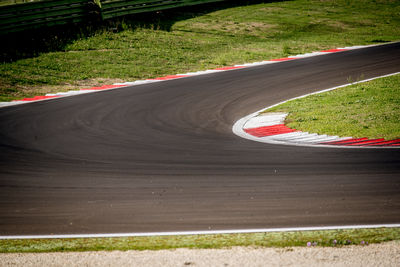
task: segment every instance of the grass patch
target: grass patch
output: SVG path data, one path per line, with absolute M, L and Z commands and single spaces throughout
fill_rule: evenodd
M 345 0 L 320 1 L 316 0 L 296 0 L 251 4 L 247 5 L 236 1 L 181 9 L 148 15 L 129 17 L 82 29 L 72 30 L 65 28 L 45 34 L 39 32 L 21 42 L 21 35 L 8 38 L 8 42 L 2 42 L 0 73 L 0 102 L 40 94 L 65 90 L 66 85 L 78 88 L 102 85 L 97 81 L 118 79 L 126 81 L 137 80 L 249 62 L 264 60 L 343 46 L 360 45 L 400 40 L 400 2 L 391 0 L 374 1 L 370 0 L 349 1 Z M 261 1 L 246 1 L 252 3 Z
M 349 86 L 324 93 L 313 95 L 303 98 L 290 101 L 265 111 L 267 112 L 285 112 L 289 113 L 286 119 L 286 125 L 291 128 L 312 133 L 335 135 L 342 136 L 377 138 L 384 138 L 388 140 L 400 138 L 400 74 L 388 77 L 382 78 L 367 82 Z
M 289 232 L 263 233 L 237 234 L 196 235 L 174 236 L 138 237 L 108 238 L 88 238 L 66 239 L 40 239 L 18 240 L 0 240 L 0 253 L 21 252 L 57 252 L 80 251 L 121 250 L 154 250 L 184 248 L 227 248 L 237 246 L 268 247 L 282 247 L 307 246 L 308 241 L 315 246 L 332 247 L 339 247 L 349 245 L 363 245 L 388 241 L 400 240 L 400 228 L 377 228 L 373 229 L 359 229 L 337 230 L 311 231 Z

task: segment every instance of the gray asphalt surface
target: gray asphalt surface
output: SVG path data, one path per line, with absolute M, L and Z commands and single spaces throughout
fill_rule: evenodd
M 400 43 L 380 46 L 274 64 L 193 77 L 11 107 L 0 109 L 0 235 L 141 232 L 229 229 L 393 223 L 400 223 L 400 149 L 355 149 L 295 147 L 264 144 L 242 139 L 232 133 L 231 128 L 235 121 L 252 112 L 286 99 L 357 80 L 400 71 Z

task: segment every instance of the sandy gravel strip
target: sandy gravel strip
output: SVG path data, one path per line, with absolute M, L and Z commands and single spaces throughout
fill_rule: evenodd
M 400 260 L 400 241 L 394 241 L 378 244 L 373 244 L 366 246 L 348 246 L 339 248 L 329 247 L 324 248 L 320 247 L 269 248 L 259 248 L 237 247 L 229 249 L 181 249 L 171 250 L 149 251 L 76 252 L 54 253 L 14 253 L 0 254 L 0 266 L 154 266 L 268 266 L 399 266 Z

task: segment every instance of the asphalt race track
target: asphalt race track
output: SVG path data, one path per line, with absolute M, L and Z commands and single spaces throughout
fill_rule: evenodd
M 240 118 L 262 108 L 293 97 L 354 81 L 400 71 L 400 42 L 385 45 L 272 64 L 180 79 L 9 107 L 0 109 L 0 235 L 110 233 L 237 229 L 394 223 L 400 223 L 400 149 L 363 149 L 317 148 L 271 145 L 242 139 L 232 133 L 232 125 Z

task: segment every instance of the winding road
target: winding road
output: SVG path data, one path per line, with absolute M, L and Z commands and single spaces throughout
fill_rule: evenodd
M 0 108 L 0 235 L 109 233 L 236 229 L 393 223 L 400 223 L 400 149 L 355 149 L 294 147 L 258 143 L 240 138 L 232 133 L 232 126 L 238 119 L 262 108 L 293 97 L 354 81 L 400 71 L 400 42 L 384 45 L 266 65 L 203 75 L 21 105 Z

